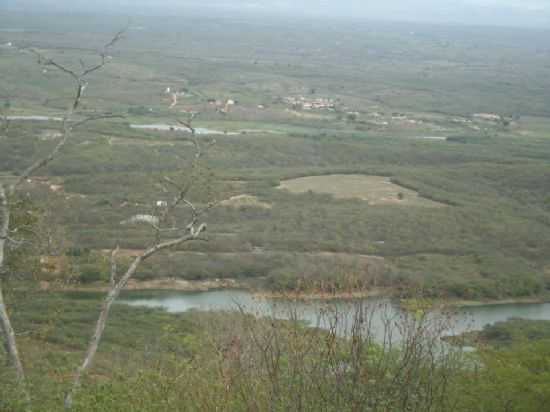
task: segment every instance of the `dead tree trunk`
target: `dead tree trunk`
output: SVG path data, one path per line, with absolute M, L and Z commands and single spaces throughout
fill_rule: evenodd
M 4 297 L 2 285 L 2 278 L 0 278 L 0 330 L 4 335 L 4 342 L 8 357 L 15 370 L 17 381 L 23 386 L 25 379 L 25 374 L 18 350 L 15 337 L 15 333 L 4 301 Z M 0 184 L 0 215 L 2 220 L 0 230 L 0 275 L 1 277 L 4 271 L 5 253 L 6 247 L 9 237 L 10 214 L 8 205 L 7 194 L 4 185 Z

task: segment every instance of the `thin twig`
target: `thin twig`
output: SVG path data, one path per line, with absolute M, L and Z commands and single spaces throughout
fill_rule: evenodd
M 80 61 L 83 71 L 79 73 L 50 58 L 45 58 L 41 53 L 34 49 L 28 50 L 36 56 L 40 65 L 54 67 L 74 80 L 76 89 L 72 103 L 67 109 L 62 122 L 62 137 L 52 150 L 44 157 L 36 161 L 24 170 L 16 181 L 7 187 L 0 182 L 0 215 L 1 219 L 0 230 L 0 273 L 5 270 L 5 254 L 8 242 L 14 243 L 14 239 L 9 236 L 10 230 L 10 220 L 11 216 L 9 200 L 14 194 L 16 190 L 24 181 L 38 170 L 51 162 L 65 145 L 70 137 L 72 129 L 76 125 L 71 125 L 72 117 L 79 106 L 87 86 L 86 76 L 104 66 L 106 62 L 105 56 L 108 48 L 112 47 L 122 36 L 126 29 L 116 34 L 112 40 L 105 45 L 100 55 L 101 63 L 90 68 L 85 68 L 84 60 Z M 0 278 L 0 330 L 5 338 L 4 342 L 11 362 L 16 372 L 16 377 L 27 401 L 31 400 L 25 384 L 25 374 L 19 353 L 15 335 L 4 299 L 1 281 Z M 6 115 L 5 120 L 9 120 Z
M 107 113 L 103 114 L 93 115 L 74 123 L 73 123 L 71 127 L 73 130 L 85 124 L 86 123 L 94 121 L 110 119 L 124 119 L 125 117 L 124 115 L 118 114 Z
M 111 256 L 111 270 L 110 283 L 112 288 L 116 284 L 117 270 L 117 263 L 116 259 L 118 252 L 119 254 L 120 248 L 118 244 L 117 247 L 112 251 Z

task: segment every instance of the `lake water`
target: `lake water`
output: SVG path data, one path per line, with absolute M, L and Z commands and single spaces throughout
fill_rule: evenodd
M 59 117 L 42 116 L 38 115 L 30 115 L 28 116 L 7 116 L 8 121 L 9 120 L 16 121 L 63 121 L 63 118 Z
M 335 313 L 339 313 L 341 334 L 347 333 L 356 312 L 358 301 L 338 300 L 329 302 L 321 301 L 289 301 L 257 297 L 246 291 L 223 290 L 196 293 L 178 292 L 155 292 L 148 296 L 141 294 L 139 298 L 126 297 L 120 301 L 129 305 L 162 308 L 172 313 L 178 313 L 194 310 L 214 310 L 233 311 L 240 310 L 259 316 L 286 319 L 296 314 L 299 319 L 307 322 L 313 326 L 328 328 L 333 320 Z M 469 331 L 480 330 L 486 325 L 514 318 L 541 320 L 550 320 L 550 303 L 545 304 L 510 304 L 479 306 L 453 309 L 451 314 L 445 313 L 446 317 L 450 317 L 449 328 L 445 330 L 445 335 L 454 335 Z M 397 325 L 407 314 L 388 299 L 368 299 L 361 301 L 366 313 L 370 313 L 369 320 L 375 335 L 382 338 L 384 333 L 384 325 L 391 323 Z M 435 311 L 434 315 L 442 314 Z
M 190 133 L 188 128 L 181 126 L 162 124 L 157 124 L 137 125 L 133 124 L 129 126 L 134 129 L 161 131 L 173 131 Z M 55 121 L 59 122 L 64 120 L 60 117 L 36 115 L 30 115 L 26 116 L 20 115 L 15 116 L 7 116 L 7 119 L 13 121 Z M 229 132 L 197 127 L 195 131 L 197 135 L 237 135 L 241 132 Z
M 157 124 L 139 125 L 133 124 L 129 126 L 134 129 L 148 130 L 161 131 L 176 131 L 180 132 L 191 133 L 187 127 L 174 125 L 162 124 Z M 201 135 L 238 135 L 238 132 L 228 132 L 204 128 L 197 127 L 195 130 L 196 134 Z

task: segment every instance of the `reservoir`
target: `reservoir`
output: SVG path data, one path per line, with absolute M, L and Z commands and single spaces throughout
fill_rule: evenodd
M 259 317 L 269 317 L 280 319 L 298 318 L 311 326 L 329 328 L 337 315 L 339 320 L 339 334 L 347 334 L 359 307 L 368 318 L 372 329 L 378 337 L 383 338 L 384 328 L 388 325 L 393 325 L 397 328 L 406 316 L 412 316 L 387 298 L 372 298 L 360 300 L 339 300 L 327 301 L 315 300 L 309 301 L 272 299 L 256 296 L 248 291 L 228 290 L 202 292 L 145 292 L 126 294 L 119 302 L 129 305 L 164 309 L 171 313 L 180 313 L 193 310 L 210 311 L 240 311 Z M 464 332 L 480 330 L 485 326 L 513 318 L 536 320 L 550 320 L 550 303 L 516 304 L 485 305 L 453 308 L 444 313 L 437 310 L 433 312 L 433 318 L 445 318 L 446 326 L 443 335 L 456 335 Z

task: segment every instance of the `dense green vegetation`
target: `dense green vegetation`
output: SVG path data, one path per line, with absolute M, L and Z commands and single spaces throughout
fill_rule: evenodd
M 543 321 L 516 319 L 512 319 L 505 322 L 499 322 L 493 325 L 487 325 L 482 331 L 468 333 L 457 340 L 479 346 L 479 352 L 475 359 L 481 366 L 476 368 L 475 373 L 465 375 L 465 390 L 462 394 L 463 404 L 471 410 L 502 410 L 527 411 L 544 410 L 549 399 L 550 389 L 548 385 L 549 369 L 549 353 L 550 321 Z
M 498 348 L 509 348 L 530 342 L 547 341 L 550 337 L 550 321 L 544 320 L 530 320 L 518 318 L 514 318 L 503 322 L 487 325 L 480 331 L 474 331 L 466 333 L 462 336 L 449 338 L 452 341 L 457 341 L 461 343 L 465 341 L 472 345 L 480 345 Z
M 371 137 L 367 135 L 351 138 L 328 136 L 320 140 L 307 137 L 232 136 L 220 139 L 208 158 L 208 165 L 216 180 L 211 190 L 219 198 L 242 193 L 255 195 L 262 201 L 273 205 L 272 209 L 217 207 L 210 216 L 210 243 L 191 246 L 198 251 L 209 252 L 212 260 L 226 259 L 216 253 L 242 253 L 242 267 L 222 273 L 208 271 L 199 277 L 241 277 L 254 270 L 246 263 L 257 259 L 249 253 L 256 247 L 270 253 L 293 252 L 299 264 L 303 252 L 331 252 L 385 256 L 388 263 L 387 277 L 465 298 L 520 296 L 544 293 L 548 286 L 548 263 L 550 210 L 548 200 L 550 145 L 548 139 L 523 139 L 505 136 L 470 143 L 422 142 L 392 138 Z M 107 129 L 110 135 L 123 136 L 131 143 L 108 146 L 104 138 L 92 136 L 96 129 L 83 132 L 49 168 L 49 172 L 64 183 L 66 195 L 53 196 L 52 202 L 64 211 L 57 221 L 65 226 L 74 248 L 107 249 L 119 241 L 124 248 L 134 249 L 143 247 L 149 237 L 147 230 L 121 227 L 119 223 L 130 216 L 151 209 L 151 203 L 163 196 L 155 184 L 162 172 L 169 174 L 179 161 L 177 147 L 182 147 L 181 156 L 185 156 L 187 144 L 160 137 L 174 146 L 158 146 L 152 151 L 148 146 L 139 144 L 141 138 L 119 126 L 107 124 L 93 126 Z M 276 186 L 283 177 L 336 173 L 360 173 L 391 176 L 395 182 L 417 190 L 421 195 L 450 205 L 438 209 L 394 206 L 369 206 L 358 200 L 336 200 L 324 195 L 309 194 L 295 195 L 276 190 Z M 15 168 L 18 156 L 27 159 L 48 143 L 26 144 L 42 125 L 11 126 L 7 139 L 0 141 L 1 163 Z M 194 278 L 199 276 L 188 269 L 198 257 L 186 256 L 190 266 L 180 266 L 174 261 L 175 272 L 165 274 Z M 271 270 L 258 268 L 257 275 L 269 276 Z
M 109 251 L 119 244 L 118 266 L 121 273 L 134 256 L 155 240 L 148 226 L 121 224 L 135 214 L 156 214 L 168 195 L 160 182 L 167 176 L 181 183 L 188 180 L 195 148 L 183 132 L 134 129 L 131 124 L 175 124 L 185 110 L 199 111 L 193 126 L 227 133 L 197 136 L 201 144 L 217 139 L 204 158 L 189 198 L 201 206 L 213 201 L 223 201 L 208 214 L 207 242 L 189 243 L 148 260 L 135 275 L 138 280 L 169 278 L 196 280 L 235 278 L 242 285 L 283 292 L 381 292 L 414 298 L 491 299 L 547 298 L 550 291 L 550 97 L 550 53 L 545 32 L 497 29 L 378 24 L 252 22 L 204 17 L 191 21 L 137 17 L 102 71 L 92 76 L 81 108 L 88 114 L 109 111 L 125 118 L 90 122 L 77 129 L 60 155 L 22 186 L 12 204 L 12 228 L 23 227 L 30 242 L 8 249 L 7 270 L 0 277 L 28 376 L 31 403 L 26 405 L 14 382 L 12 368 L 0 369 L 0 411 L 58 411 L 89 338 L 100 307 L 100 293 L 59 293 L 60 287 L 92 290 L 109 282 Z M 451 351 L 441 354 L 439 320 L 417 306 L 413 313 L 392 321 L 405 341 L 384 347 L 370 337 L 367 318 L 357 316 L 355 334 L 347 340 L 333 331 L 310 328 L 298 321 L 259 319 L 235 313 L 188 313 L 176 316 L 162 311 L 116 305 L 93 369 L 86 375 L 74 409 L 80 411 L 343 411 L 442 412 L 543 411 L 550 400 L 548 324 L 516 320 L 488 327 L 474 336 L 482 343 L 472 355 Z M 60 115 L 70 100 L 73 87 L 61 72 L 35 64 L 31 55 L 16 49 L 32 47 L 72 67 L 97 60 L 95 50 L 126 22 L 116 17 L 92 16 L 58 19 L 55 15 L 0 15 L 0 180 L 8 182 L 57 143 L 59 121 L 8 120 L 6 116 Z M 334 197 L 312 191 L 296 194 L 277 188 L 284 179 L 344 174 L 383 176 L 407 190 L 379 202 Z M 305 110 L 287 103 L 298 97 L 331 99 L 333 109 Z M 411 190 L 432 202 L 407 203 Z M 226 114 L 215 100 L 236 102 Z M 167 88 L 181 93 L 173 109 Z M 231 203 L 238 195 L 248 195 L 248 204 Z M 8 357 L 1 347 L 0 362 Z
M 97 122 L 81 128 L 59 158 L 43 172 L 65 189 L 49 200 L 61 212 L 56 223 L 67 228 L 69 247 L 85 249 L 143 248 L 151 236 L 147 230 L 118 224 L 133 214 L 148 212 L 163 193 L 157 182 L 177 169 L 193 154 L 188 141 L 182 141 L 180 133 L 133 130 L 127 124 L 173 122 L 175 114 L 162 93 L 166 87 L 188 91 L 179 107 L 202 111 L 195 125 L 221 130 L 250 130 L 243 134 L 220 136 L 208 155 L 205 182 L 194 199 L 224 199 L 232 195 L 249 194 L 270 205 L 271 209 L 219 207 L 209 216 L 209 242 L 188 246 L 207 255 L 174 254 L 166 264 L 153 262 L 139 274 L 144 278 L 175 275 L 186 279 L 263 277 L 266 286 L 294 287 L 305 272 L 331 278 L 334 273 L 320 273 L 306 253 L 368 254 L 386 257 L 386 274 L 380 281 L 364 270 L 361 284 L 421 288 L 432 294 L 472 299 L 544 295 L 549 288 L 550 212 L 550 124 L 546 118 L 543 88 L 549 75 L 539 33 L 518 31 L 514 36 L 486 28 L 484 39 L 473 39 L 457 28 L 415 27 L 415 32 L 391 26 L 326 28 L 311 40 L 299 26 L 280 28 L 225 21 L 222 46 L 214 21 L 190 26 L 152 20 L 143 21 L 144 30 L 131 29 L 104 72 L 92 79 L 85 108 L 127 114 L 126 120 Z M 386 205 L 370 206 L 359 200 L 338 200 L 316 193 L 297 195 L 275 189 L 280 181 L 287 178 L 337 173 L 358 173 L 391 177 L 394 182 L 448 207 L 429 208 Z M 12 115 L 58 113 L 71 92 L 63 85 L 64 77 L 52 69 L 45 73 L 24 54 L 2 49 L 3 76 L 0 87 Z M 98 47 L 108 34 L 93 21 L 78 27 L 63 22 L 71 36 L 61 36 L 47 31 L 48 18 L 23 20 L 15 14 L 9 21 L 9 27 L 36 27 L 38 31 L 1 32 L 0 37 L 21 46 L 41 48 L 45 53 L 71 65 L 81 57 L 94 59 L 90 47 Z M 12 121 L 0 144 L 0 169 L 13 174 L 54 143 L 46 136 L 57 128 L 56 122 Z M 307 93 L 336 100 L 337 110 L 291 114 L 283 98 Z M 239 103 L 229 115 L 218 114 L 206 102 L 206 98 L 235 99 Z M 498 113 L 510 120 L 499 122 L 469 117 L 476 112 Z M 283 36 L 284 42 L 270 41 L 274 48 L 266 52 L 265 41 Z M 450 136 L 447 141 L 418 138 L 420 136 Z M 315 43 L 323 44 L 320 52 L 313 53 Z M 111 18 L 109 26 L 117 27 L 118 20 Z
M 550 337 L 550 322 L 542 320 L 541 321 L 517 319 L 512 319 L 508 321 L 487 326 L 480 332 L 479 336 L 482 341 L 496 346 L 503 345 L 511 345 L 523 341 L 529 341 L 548 340 Z

